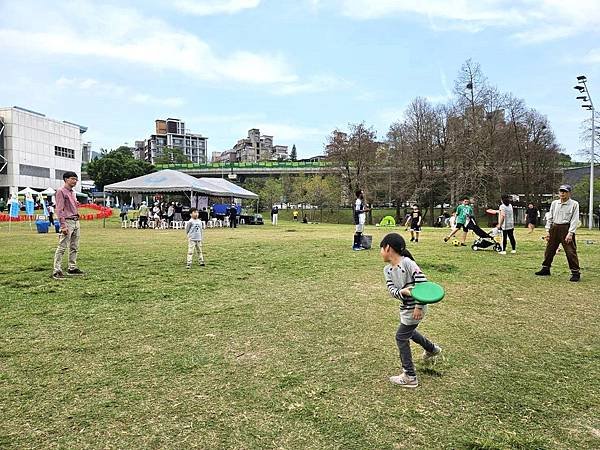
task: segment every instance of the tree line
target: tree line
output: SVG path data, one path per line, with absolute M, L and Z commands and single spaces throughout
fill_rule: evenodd
M 350 124 L 348 130 L 334 130 L 328 138 L 325 149 L 326 156 L 337 168 L 346 197 L 350 199 L 356 189 L 363 189 L 369 199 L 375 202 L 393 201 L 398 204 L 412 201 L 431 211 L 434 206 L 446 203 L 455 205 L 461 196 L 470 195 L 480 206 L 496 205 L 502 192 L 525 195 L 525 200 L 539 203 L 542 194 L 553 192 L 560 178 L 559 163 L 565 158 L 546 117 L 510 93 L 504 93 L 489 83 L 477 62 L 467 60 L 462 66 L 455 81 L 452 97 L 445 104 L 433 104 L 425 98 L 417 97 L 407 107 L 403 118 L 391 124 L 383 140 L 378 140 L 376 131 L 364 123 Z M 429 221 L 433 223 L 434 215 L 429 213 Z

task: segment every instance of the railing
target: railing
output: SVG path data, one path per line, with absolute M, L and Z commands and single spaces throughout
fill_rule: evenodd
M 325 161 L 304 162 L 296 161 L 263 161 L 261 162 L 219 162 L 199 164 L 188 163 L 186 164 L 156 164 L 155 166 L 158 170 L 165 169 L 174 169 L 179 170 L 184 169 L 196 169 L 200 170 L 205 169 L 297 169 L 301 168 L 312 169 L 331 168 L 332 164 Z

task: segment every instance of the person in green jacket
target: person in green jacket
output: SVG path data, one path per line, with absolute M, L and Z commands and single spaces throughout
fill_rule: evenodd
M 460 230 L 463 230 L 463 234 L 461 238 L 460 246 L 466 246 L 466 239 L 469 227 L 470 218 L 474 215 L 473 208 L 470 203 L 470 199 L 467 197 L 463 197 L 461 204 L 458 205 L 456 209 L 456 227 L 451 234 L 444 238 L 444 242 L 446 242 L 452 237 Z

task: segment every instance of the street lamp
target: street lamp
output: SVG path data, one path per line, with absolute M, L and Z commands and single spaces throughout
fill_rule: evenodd
M 591 96 L 587 84 L 587 77 L 582 75 L 577 76 L 578 85 L 573 88 L 578 90 L 580 94 L 587 94 L 575 97 L 584 102 L 588 102 L 580 106 L 591 111 L 591 133 L 592 131 L 591 140 L 590 172 L 589 208 L 589 222 L 588 227 L 591 231 L 593 227 L 593 205 L 594 183 L 594 156 L 595 134 L 595 111 Z

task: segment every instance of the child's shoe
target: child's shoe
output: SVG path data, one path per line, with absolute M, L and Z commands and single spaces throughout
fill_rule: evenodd
M 511 254 L 515 254 L 518 252 L 515 250 L 511 250 Z
M 186 269 L 191 269 L 191 264 L 187 264 L 186 267 Z
M 423 354 L 422 358 L 424 363 L 428 363 L 433 362 L 435 358 L 441 354 L 442 350 L 438 345 L 434 345 L 434 349 L 433 352 L 424 351 Z
M 205 263 L 206 262 L 202 261 L 198 264 L 202 267 L 206 266 L 205 265 Z
M 390 377 L 389 379 L 391 383 L 407 388 L 416 388 L 418 385 L 418 381 L 416 376 L 409 376 L 404 371 L 401 375 L 395 376 Z

